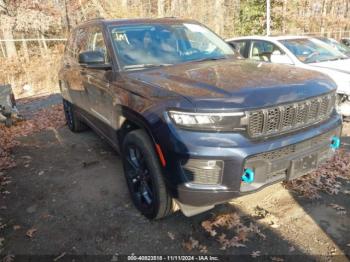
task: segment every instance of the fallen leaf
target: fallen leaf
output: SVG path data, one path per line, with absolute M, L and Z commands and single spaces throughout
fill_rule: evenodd
M 208 246 L 203 245 L 199 245 L 199 247 L 198 247 L 200 251 L 200 253 L 202 253 L 206 254 L 208 252 L 207 247 Z
M 175 238 L 174 234 L 170 232 L 168 232 L 168 235 L 171 240 L 174 240 Z
M 14 225 L 13 228 L 14 230 L 18 230 L 22 227 L 19 225 Z
M 255 258 L 260 256 L 261 255 L 261 251 L 253 251 L 251 254 L 252 257 Z
M 283 258 L 277 257 L 271 257 L 272 262 L 273 261 L 282 262 L 285 260 Z
M 13 262 L 15 257 L 14 255 L 7 255 L 3 258 L 2 262 Z
M 66 252 L 63 252 L 62 254 L 57 257 L 53 259 L 53 261 L 57 261 L 66 255 Z
M 198 247 L 199 245 L 199 244 L 198 240 L 193 239 L 195 238 L 190 237 L 188 241 L 183 242 L 183 247 L 188 251 L 190 251 Z
M 320 191 L 324 192 L 328 194 L 333 195 L 338 194 L 343 184 L 339 180 L 340 177 L 343 180 L 350 181 L 350 154 L 343 150 L 339 150 L 333 158 L 313 172 L 297 179 L 292 180 L 283 184 L 288 189 L 298 193 L 304 197 L 311 199 L 321 198 Z
M 30 237 L 28 238 L 33 238 L 34 234 L 35 232 L 36 234 L 37 229 L 36 228 L 32 228 L 30 229 L 26 232 L 26 236 Z
M 333 208 L 338 212 L 336 213 L 340 215 L 344 215 L 346 214 L 346 210 L 345 207 L 341 206 L 337 204 L 331 203 L 333 204 L 328 205 Z

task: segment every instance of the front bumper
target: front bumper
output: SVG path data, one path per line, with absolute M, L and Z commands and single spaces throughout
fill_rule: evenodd
M 239 195 L 253 192 L 271 184 L 300 176 L 310 171 L 331 157 L 334 152 L 330 147 L 331 139 L 334 135 L 340 136 L 342 120 L 338 114 L 333 114 L 327 121 L 295 132 L 276 137 L 266 139 L 252 140 L 244 134 L 236 133 L 215 133 L 180 130 L 175 127 L 169 126 L 169 132 L 165 132 L 164 128 L 155 133 L 167 161 L 167 165 L 164 169 L 164 177 L 168 187 L 174 198 L 184 204 L 194 206 L 208 206 L 226 202 Z M 250 184 L 244 184 L 241 180 L 242 173 L 247 166 L 256 172 L 254 182 Z M 199 167 L 195 165 L 195 161 L 204 167 L 199 173 L 201 179 L 195 178 Z M 297 167 L 307 162 L 307 166 L 303 169 Z M 304 156 L 313 156 L 308 162 Z M 218 176 L 214 179 L 211 174 Z

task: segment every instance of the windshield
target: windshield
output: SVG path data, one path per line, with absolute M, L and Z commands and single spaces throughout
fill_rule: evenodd
M 343 53 L 344 54 L 349 54 L 350 52 L 350 48 L 345 45 L 340 43 L 337 41 L 333 39 L 325 38 L 318 38 L 322 41 L 330 45 L 335 48 L 339 51 Z
M 310 38 L 304 38 L 302 39 L 296 39 L 280 40 L 280 42 L 288 48 L 301 62 L 306 63 L 314 63 L 328 61 L 343 59 L 347 58 L 346 56 L 331 46 L 319 40 Z
M 110 32 L 113 44 L 119 59 L 124 69 L 129 69 L 142 68 L 150 66 L 161 66 L 181 63 L 202 60 L 221 59 L 235 54 L 232 48 L 224 41 L 206 28 L 197 24 L 190 24 L 185 23 L 181 24 L 164 25 L 164 24 L 115 26 L 110 28 Z

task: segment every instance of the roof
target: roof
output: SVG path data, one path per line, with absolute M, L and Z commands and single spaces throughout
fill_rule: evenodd
M 226 41 L 243 40 L 251 39 L 260 40 L 272 40 L 276 41 L 280 40 L 295 39 L 299 39 L 310 38 L 310 36 L 296 36 L 291 35 L 279 36 L 256 36 L 252 35 L 254 36 L 250 36 L 238 37 L 234 38 L 226 39 Z
M 85 21 L 81 24 L 83 25 L 91 23 L 101 23 L 107 25 L 118 25 L 139 24 L 169 24 L 192 23 L 198 23 L 197 21 L 189 19 L 180 19 L 173 17 L 166 17 L 162 18 L 135 18 L 127 19 L 129 18 L 121 19 L 109 19 L 97 18 Z

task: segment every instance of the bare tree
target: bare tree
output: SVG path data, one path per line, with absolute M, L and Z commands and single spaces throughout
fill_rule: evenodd
M 165 0 L 159 0 L 157 1 L 158 17 L 164 17 L 165 15 Z
M 10 58 L 12 57 L 16 57 L 17 53 L 15 43 L 13 40 L 13 34 L 12 32 L 14 24 L 14 19 L 13 15 L 9 9 L 9 4 L 3 0 L 0 0 L 0 26 L 2 33 L 3 38 L 8 41 L 5 42 L 6 55 Z

